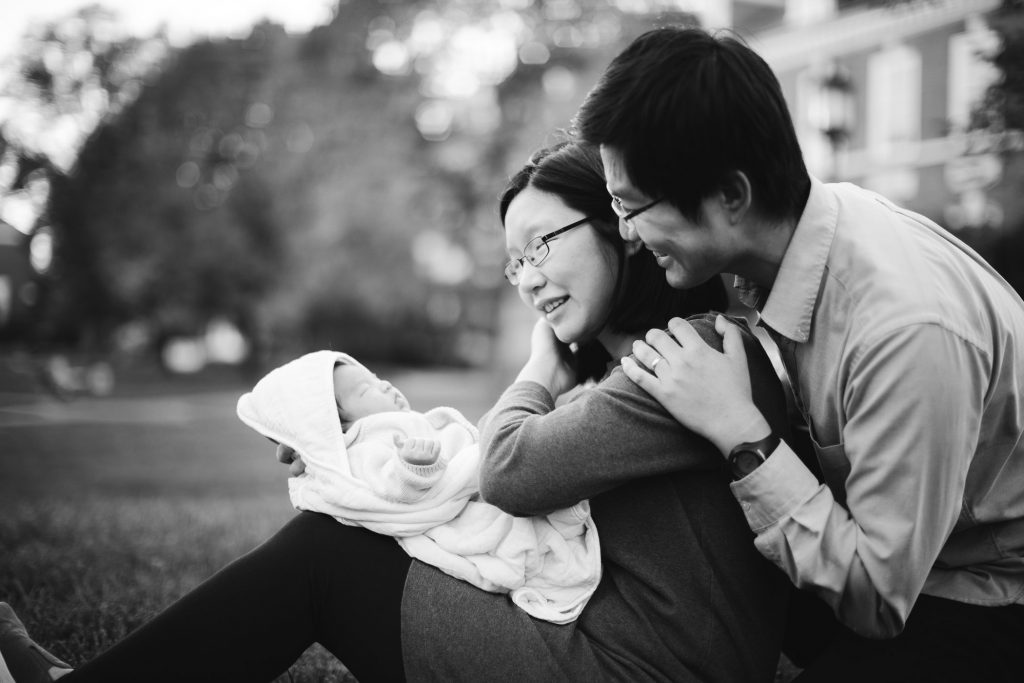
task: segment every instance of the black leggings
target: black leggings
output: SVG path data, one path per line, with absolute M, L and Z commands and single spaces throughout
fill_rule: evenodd
M 320 643 L 345 664 L 362 683 L 404 680 L 400 634 L 400 609 L 405 580 L 411 561 L 395 540 L 357 527 L 345 526 L 326 516 L 303 511 L 268 541 L 229 565 L 106 652 L 63 679 L 66 683 L 136 681 L 268 681 L 283 673 L 314 642 Z

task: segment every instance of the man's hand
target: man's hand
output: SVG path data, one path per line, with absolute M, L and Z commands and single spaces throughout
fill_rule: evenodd
M 300 456 L 292 449 L 286 446 L 279 444 L 277 447 L 276 455 L 279 462 L 289 465 L 289 476 L 298 476 L 304 473 L 305 469 L 305 465 Z
M 409 464 L 419 466 L 428 466 L 433 464 L 437 461 L 440 454 L 440 442 L 434 439 L 420 438 L 404 439 L 396 434 L 394 440 L 400 459 Z
M 746 356 L 739 329 L 720 315 L 715 321 L 715 329 L 723 338 L 723 353 L 708 346 L 689 322 L 675 317 L 669 323 L 669 330 L 675 338 L 658 329 L 649 331 L 645 341 L 635 341 L 633 348 L 636 361 L 626 356 L 621 363 L 625 374 L 658 401 L 680 424 L 711 440 L 725 456 L 738 444 L 763 438 L 771 432 L 770 427 L 753 402 Z

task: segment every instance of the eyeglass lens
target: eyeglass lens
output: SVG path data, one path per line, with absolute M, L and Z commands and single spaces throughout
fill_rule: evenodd
M 506 265 L 505 272 L 506 277 L 512 285 L 518 285 L 523 267 L 523 260 L 527 261 L 534 267 L 539 266 L 546 259 L 550 252 L 550 246 L 542 237 L 538 237 L 526 245 L 524 256 L 520 259 L 513 259 Z

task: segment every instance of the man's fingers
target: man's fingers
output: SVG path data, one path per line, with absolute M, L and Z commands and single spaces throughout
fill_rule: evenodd
M 647 392 L 656 398 L 659 387 L 658 383 L 655 377 L 641 367 L 633 358 L 627 356 L 622 358 L 620 363 L 623 370 L 627 377 Z
M 659 352 L 646 342 L 641 340 L 637 340 L 633 342 L 632 348 L 634 358 L 630 359 L 642 369 L 645 368 L 653 373 L 654 365 L 665 360 Z
M 716 331 L 723 336 L 723 351 L 725 355 L 731 358 L 742 358 L 745 363 L 746 355 L 741 334 L 737 325 L 729 321 L 724 316 L 720 315 L 716 317 L 715 326 Z
M 681 345 L 665 331 L 660 329 L 655 328 L 648 331 L 645 337 L 646 343 L 652 347 L 652 352 L 658 358 L 671 361 L 682 349 Z M 651 363 L 646 363 L 649 368 Z M 642 359 L 646 362 L 646 358 Z
M 680 346 L 686 347 L 692 344 L 706 344 L 690 322 L 684 319 L 676 317 L 671 319 L 668 324 L 668 328 L 672 335 Z

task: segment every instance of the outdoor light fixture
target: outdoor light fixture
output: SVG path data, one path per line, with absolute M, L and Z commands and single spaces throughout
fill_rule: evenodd
M 813 126 L 828 139 L 831 152 L 831 179 L 837 179 L 840 146 L 849 138 L 854 126 L 855 112 L 855 104 L 852 81 L 847 71 L 840 64 L 832 62 L 822 76 L 809 108 L 808 117 Z

